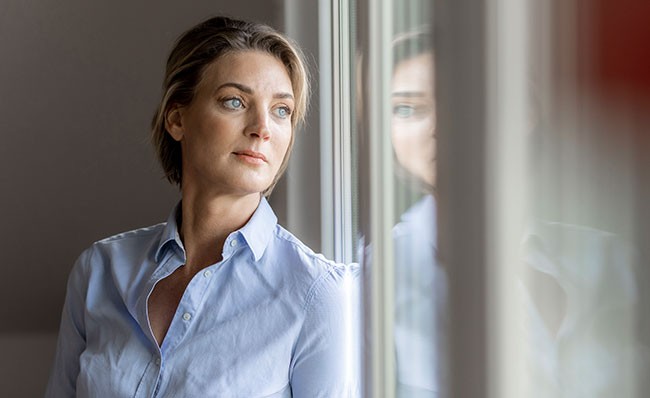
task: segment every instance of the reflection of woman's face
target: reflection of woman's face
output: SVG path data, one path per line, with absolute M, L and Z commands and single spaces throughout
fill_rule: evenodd
M 435 105 L 433 81 L 433 61 L 431 53 L 420 55 L 403 61 L 397 64 L 393 75 L 392 88 L 392 142 L 397 159 L 402 167 L 414 176 L 426 183 L 429 187 L 434 187 L 436 174 L 435 167 Z

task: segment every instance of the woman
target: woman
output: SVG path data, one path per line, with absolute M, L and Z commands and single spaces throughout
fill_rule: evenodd
M 435 189 L 436 181 L 436 124 L 434 82 L 434 64 L 432 38 L 427 29 L 400 35 L 393 43 L 393 72 L 391 84 L 392 120 L 391 140 L 393 145 L 397 169 L 406 185 L 416 187 L 419 200 L 407 209 L 393 229 L 395 264 L 396 295 L 395 334 L 397 373 L 397 397 L 438 397 L 447 395 L 446 375 L 447 283 L 446 269 L 436 259 L 437 238 Z
M 95 243 L 81 255 L 70 274 L 55 362 L 46 393 L 48 397 L 88 396 L 187 397 L 339 397 L 353 395 L 355 380 L 342 364 L 347 338 L 344 319 L 347 293 L 343 282 L 350 271 L 315 254 L 278 224 L 266 199 L 287 164 L 296 126 L 305 114 L 308 89 L 307 73 L 298 49 L 271 27 L 216 16 L 194 27 L 179 38 L 168 59 L 162 100 L 152 123 L 153 141 L 168 180 L 180 186 L 182 198 L 165 223 L 121 234 Z

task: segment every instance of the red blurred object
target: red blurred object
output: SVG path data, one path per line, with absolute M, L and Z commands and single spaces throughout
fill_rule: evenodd
M 635 97 L 641 96 L 645 99 L 650 98 L 650 0 L 588 0 L 581 3 L 591 8 L 593 19 L 591 39 L 593 44 L 594 66 L 595 85 L 606 91 L 612 91 Z

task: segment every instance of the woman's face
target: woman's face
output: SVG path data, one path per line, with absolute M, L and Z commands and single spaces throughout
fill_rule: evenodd
M 181 143 L 182 153 L 182 174 L 183 187 L 188 186 L 220 194 L 241 196 L 260 193 L 271 185 L 285 157 L 292 135 L 291 113 L 295 107 L 291 80 L 283 64 L 270 54 L 257 51 L 243 51 L 224 55 L 207 66 L 196 89 L 194 99 L 189 106 L 172 109 L 167 116 L 167 129 L 174 139 Z
M 397 159 L 401 166 L 411 174 L 431 187 L 435 185 L 436 172 L 435 167 L 435 153 L 436 149 L 435 136 L 435 105 L 433 79 L 433 60 L 431 54 L 423 54 L 398 63 L 395 69 L 392 84 L 392 142 Z

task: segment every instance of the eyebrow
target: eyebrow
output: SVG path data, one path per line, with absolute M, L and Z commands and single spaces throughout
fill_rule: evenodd
M 406 91 L 402 92 L 396 92 L 392 93 L 392 97 L 426 97 L 426 93 L 425 92 L 415 91 Z
M 232 82 L 228 82 L 219 86 L 215 91 L 221 90 L 222 88 L 231 87 L 235 88 L 245 93 L 249 94 L 253 94 L 254 90 L 250 87 L 239 83 Z M 285 92 L 281 92 L 273 95 L 273 99 L 289 99 L 293 100 L 294 98 L 292 94 Z

